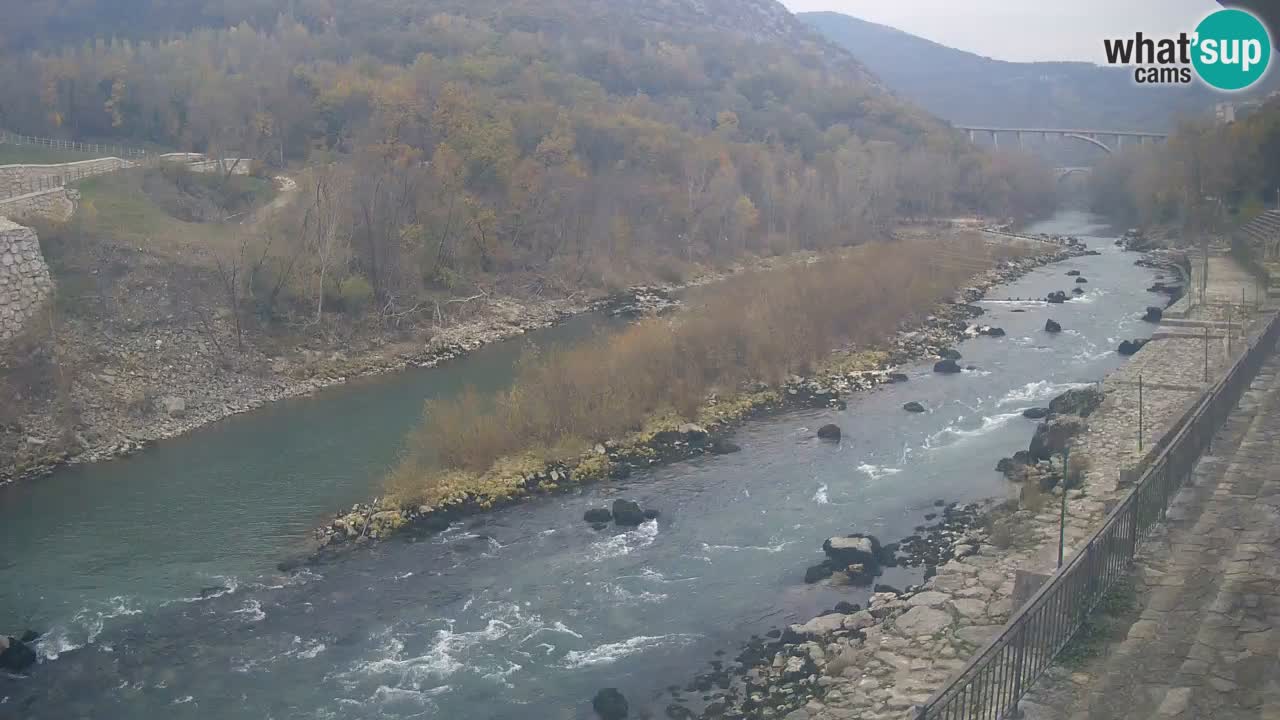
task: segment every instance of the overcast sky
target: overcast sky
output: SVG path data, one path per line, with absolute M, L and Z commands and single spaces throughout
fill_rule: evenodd
M 1017 61 L 1050 60 L 1079 60 L 1103 63 L 1103 38 L 1131 36 L 1140 29 L 1145 35 L 1166 36 L 1193 30 L 1201 18 L 1220 7 L 1214 0 L 1010 0 L 780 0 L 794 12 L 829 10 L 894 27 L 945 45 L 1004 60 Z

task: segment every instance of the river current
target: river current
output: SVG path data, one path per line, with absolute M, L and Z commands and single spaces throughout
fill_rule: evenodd
M 470 384 L 490 390 L 507 384 L 522 343 L 572 342 L 607 322 L 591 316 L 486 349 L 445 367 L 363 381 L 240 416 L 124 460 L 62 471 L 53 477 L 0 490 L 0 523 L 6 537 L 0 562 L 0 630 L 42 629 L 41 662 L 26 678 L 0 677 L 0 717 L 66 718 L 590 718 L 589 698 L 600 687 L 620 687 L 637 713 L 661 714 L 670 684 L 681 684 L 754 633 L 806 619 L 842 600 L 865 603 L 867 590 L 804 585 L 804 568 L 821 560 L 821 541 L 834 533 L 870 532 L 889 542 L 912 533 L 938 500 L 967 502 L 1009 496 L 1014 488 L 993 470 L 996 460 L 1026 446 L 1036 425 L 1020 415 L 1067 389 L 1099 380 L 1124 361 L 1113 351 L 1120 340 L 1150 335 L 1141 312 L 1160 298 L 1145 292 L 1153 277 L 1085 214 L 1063 212 L 1032 230 L 1078 235 L 1103 254 L 1049 265 L 988 293 L 993 298 L 1042 296 L 1075 286 L 1065 271 L 1081 270 L 1087 293 L 1065 304 L 987 301 L 985 323 L 1005 328 L 1005 338 L 975 338 L 957 346 L 975 370 L 942 377 L 925 364 L 905 369 L 911 380 L 849 398 L 848 409 L 796 412 L 748 423 L 732 439 L 744 449 L 733 455 L 695 459 L 469 519 L 419 543 L 389 542 L 316 568 L 287 574 L 272 569 L 327 512 L 371 495 L 424 401 Z M 593 531 L 581 514 L 616 497 L 633 498 L 663 514 L 636 529 Z M 843 427 L 839 446 L 816 441 L 813 430 L 830 421 Z M 1065 328 L 1058 336 L 1042 332 L 1050 316 Z M 924 415 L 903 412 L 907 400 L 925 404 Z M 898 585 L 914 580 L 903 572 L 884 579 Z

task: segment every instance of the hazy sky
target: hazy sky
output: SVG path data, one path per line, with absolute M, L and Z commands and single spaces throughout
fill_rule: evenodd
M 1124 37 L 1140 30 L 1148 35 L 1165 36 L 1193 30 L 1201 18 L 1221 6 L 1210 0 L 986 0 L 780 0 L 793 12 L 829 10 L 894 27 L 942 44 L 999 59 L 1015 61 L 1048 60 L 1080 60 L 1103 63 L 1103 37 Z

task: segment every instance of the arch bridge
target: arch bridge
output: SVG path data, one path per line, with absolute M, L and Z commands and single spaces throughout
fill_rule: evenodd
M 1109 154 L 1122 147 L 1126 139 L 1143 144 L 1168 138 L 1168 132 L 1158 132 L 1117 130 L 1054 128 L 1003 127 L 956 125 L 956 129 L 967 132 L 971 142 L 981 135 L 989 133 L 993 145 L 999 146 L 999 139 L 1002 134 L 1015 136 L 1018 146 L 1022 146 L 1025 137 L 1038 135 L 1043 139 L 1054 137 L 1070 138 L 1094 145 Z M 1103 140 L 1112 140 L 1114 147 L 1108 144 Z

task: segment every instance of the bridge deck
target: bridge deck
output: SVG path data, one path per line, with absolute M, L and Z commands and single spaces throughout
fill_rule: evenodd
M 1101 135 L 1113 136 L 1118 135 L 1132 137 L 1167 138 L 1169 133 L 1165 132 L 1130 130 L 1098 129 L 1041 128 L 976 126 L 968 125 L 954 125 L 956 129 L 969 131 L 1011 133 L 1017 132 L 1028 133 Z

